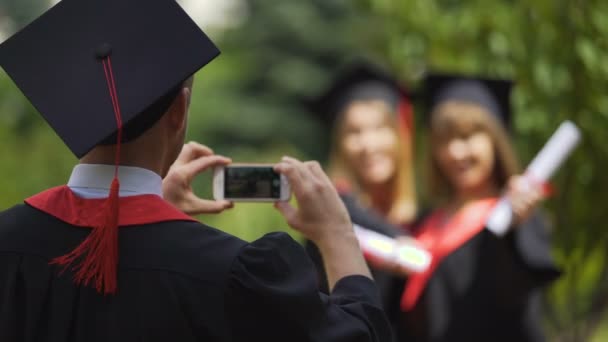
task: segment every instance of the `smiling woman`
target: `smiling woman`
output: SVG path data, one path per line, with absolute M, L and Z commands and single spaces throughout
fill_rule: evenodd
M 510 82 L 493 80 L 479 80 L 461 77 L 431 76 L 427 81 L 427 92 L 430 98 L 430 148 L 433 188 L 437 197 L 441 196 L 435 209 L 413 231 L 416 240 L 433 255 L 431 266 L 426 271 L 408 276 L 401 300 L 400 340 L 433 341 L 544 341 L 540 320 L 540 289 L 560 275 L 550 256 L 547 232 L 543 222 L 534 212 L 542 196 L 536 186 L 522 189 L 516 176 L 517 164 L 508 136 Z M 508 198 L 517 220 L 506 236 L 496 236 L 486 228 L 486 220 L 503 190 L 508 190 Z

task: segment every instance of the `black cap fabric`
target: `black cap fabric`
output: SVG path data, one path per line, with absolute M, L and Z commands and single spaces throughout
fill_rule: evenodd
M 37 109 L 77 157 L 81 157 L 98 144 L 109 141 L 118 129 L 101 59 L 107 55 L 111 58 L 114 79 L 126 135 L 136 135 L 147 129 L 164 113 L 175 97 L 182 82 L 219 55 L 219 50 L 188 16 L 175 0 L 63 0 L 21 31 L 0 45 L 0 64 Z
M 449 100 L 465 101 L 477 104 L 483 107 L 496 117 L 508 130 L 511 126 L 511 113 L 510 96 L 513 83 L 508 80 L 475 78 L 465 76 L 438 74 L 433 74 L 426 77 L 425 87 L 425 91 L 427 99 L 428 110 L 432 112 L 434 107 L 440 103 Z
M 400 103 L 403 99 L 408 97 L 408 94 L 390 74 L 378 66 L 364 62 L 359 62 L 350 66 L 342 71 L 331 85 L 314 103 L 313 109 L 320 119 L 329 126 L 333 125 L 336 118 L 344 109 L 347 104 L 357 100 L 381 100 L 388 104 L 396 113 Z

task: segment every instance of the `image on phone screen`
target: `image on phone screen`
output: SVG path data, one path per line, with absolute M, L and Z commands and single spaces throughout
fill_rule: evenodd
M 281 195 L 281 179 L 279 174 L 274 171 L 272 167 L 229 167 L 225 168 L 224 181 L 224 192 L 225 198 L 268 198 L 279 199 Z

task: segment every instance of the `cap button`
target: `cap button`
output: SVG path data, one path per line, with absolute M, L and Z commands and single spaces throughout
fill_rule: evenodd
M 112 54 L 112 47 L 110 44 L 106 43 L 102 43 L 96 48 L 95 53 L 96 58 L 100 60 L 104 59 L 108 57 Z

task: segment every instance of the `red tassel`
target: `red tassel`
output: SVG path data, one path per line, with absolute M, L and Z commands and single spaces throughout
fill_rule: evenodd
M 50 264 L 56 264 L 64 266 L 64 271 L 68 266 L 73 265 L 72 270 L 76 272 L 74 278 L 75 284 L 87 286 L 92 283 L 99 293 L 108 294 L 115 294 L 117 289 L 118 240 L 119 196 L 119 191 L 120 185 L 117 177 L 115 177 L 112 182 L 109 195 L 99 213 L 102 224 L 96 226 L 85 240 L 71 252 L 65 255 L 52 260 Z
M 77 285 L 87 286 L 90 284 L 94 285 L 98 292 L 104 294 L 115 294 L 117 290 L 118 238 L 119 204 L 119 191 L 118 168 L 120 164 L 120 150 L 122 138 L 122 119 L 110 56 L 102 58 L 102 63 L 115 116 L 117 127 L 117 138 L 115 156 L 115 171 L 108 197 L 96 218 L 95 222 L 101 222 L 100 226 L 94 226 L 92 231 L 82 243 L 71 252 L 63 256 L 53 259 L 50 263 L 64 266 L 64 271 L 70 264 L 75 272 L 74 281 Z

